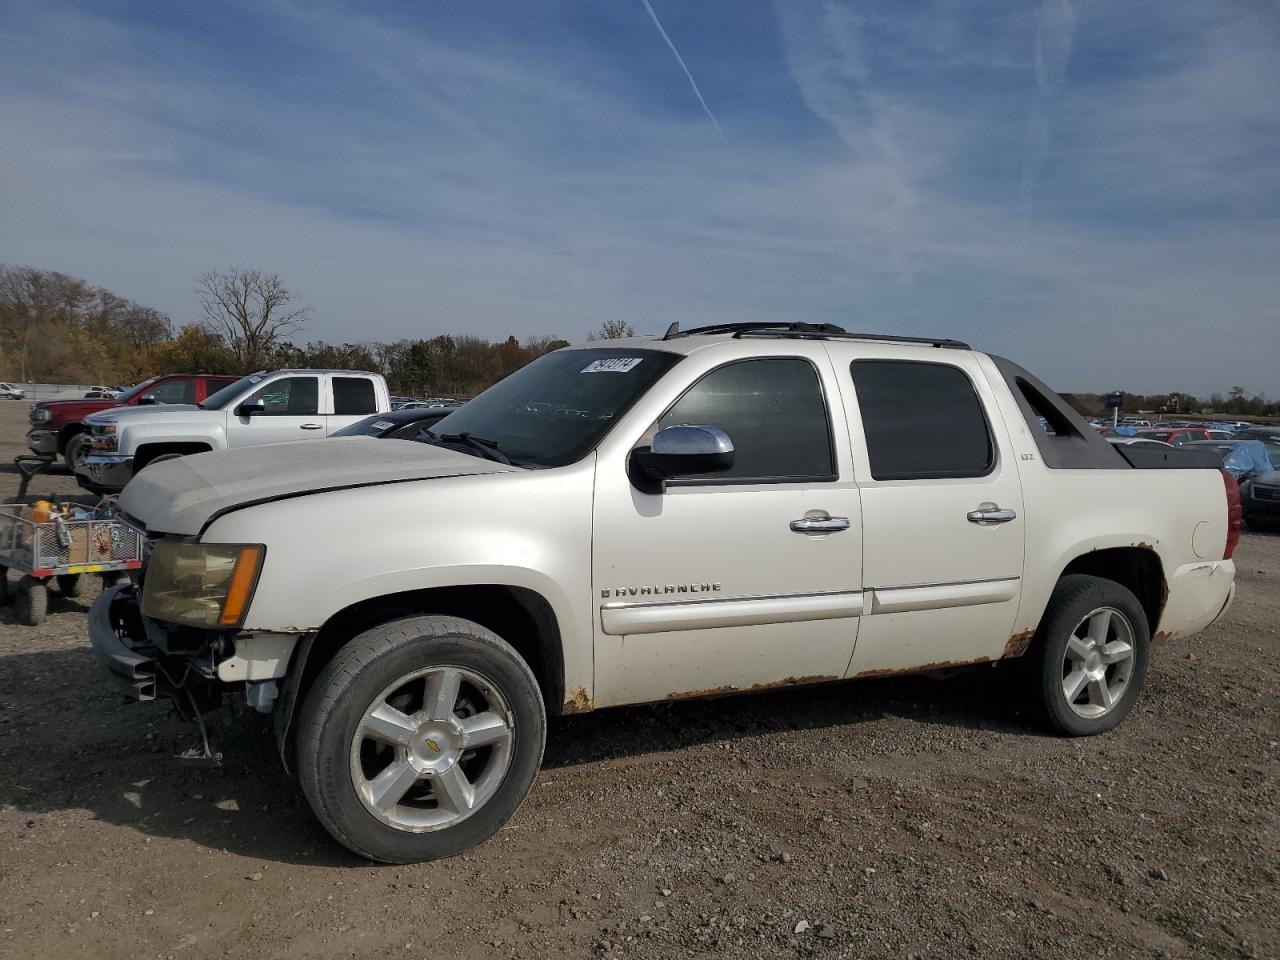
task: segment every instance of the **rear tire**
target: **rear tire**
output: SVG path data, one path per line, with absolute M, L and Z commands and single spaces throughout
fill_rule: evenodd
M 1140 694 L 1148 664 L 1150 634 L 1145 612 L 1132 592 L 1114 581 L 1083 575 L 1067 575 L 1058 582 L 1036 635 L 1031 665 L 1038 705 L 1045 721 L 1055 732 L 1070 736 L 1086 736 L 1100 734 L 1118 725 L 1130 713 Z
M 529 792 L 540 765 L 546 736 L 545 708 L 532 670 L 513 648 L 492 632 L 471 621 L 441 616 L 422 616 L 387 623 L 361 634 L 342 647 L 316 678 L 302 707 L 297 735 L 297 768 L 302 789 L 319 821 L 334 838 L 359 856 L 388 864 L 431 860 L 462 853 L 487 839 L 509 819 Z
M 47 611 L 47 588 L 45 583 L 25 574 L 18 582 L 14 590 L 14 604 L 15 616 L 20 623 L 29 626 L 38 626 L 44 621 Z
M 56 577 L 60 594 L 66 597 L 78 597 L 82 595 L 84 586 L 84 576 L 81 574 L 63 574 Z

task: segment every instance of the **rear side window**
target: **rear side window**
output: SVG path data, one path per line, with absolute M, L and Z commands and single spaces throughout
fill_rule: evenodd
M 890 360 L 861 360 L 852 362 L 851 372 L 861 412 L 873 479 L 888 480 L 976 477 L 988 474 L 994 466 L 994 451 L 986 418 L 971 380 L 961 369 L 947 364 Z
M 374 385 L 370 379 L 361 377 L 334 377 L 332 381 L 334 411 L 335 415 L 367 415 L 377 412 Z
M 675 425 L 710 425 L 723 429 L 733 442 L 736 452 L 734 468 L 695 479 L 719 483 L 735 481 L 835 480 L 835 469 L 829 417 L 819 377 L 811 362 L 797 358 L 772 358 L 734 362 L 710 372 L 692 386 L 654 426 L 659 429 Z

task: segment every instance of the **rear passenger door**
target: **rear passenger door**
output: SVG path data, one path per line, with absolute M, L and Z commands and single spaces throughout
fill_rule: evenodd
M 865 347 L 857 358 L 843 364 L 850 426 L 863 507 L 865 605 L 850 676 L 995 659 L 1002 656 L 1015 620 L 1023 570 L 1024 528 L 1021 487 L 1007 432 L 988 384 L 971 353 L 922 347 L 911 360 L 902 358 L 902 348 L 876 356 L 877 347 Z
M 326 417 L 327 425 L 327 433 L 331 435 L 339 430 L 368 416 L 378 412 L 376 387 L 372 378 L 367 376 L 347 375 L 330 375 L 328 379 L 330 390 L 330 414 Z

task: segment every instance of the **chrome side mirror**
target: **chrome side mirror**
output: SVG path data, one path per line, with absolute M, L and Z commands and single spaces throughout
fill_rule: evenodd
M 266 404 L 264 400 L 260 398 L 256 398 L 241 403 L 236 409 L 236 415 L 243 417 L 250 417 L 264 413 L 266 409 Z
M 650 447 L 639 447 L 632 451 L 627 465 L 632 484 L 644 493 L 663 493 L 667 480 L 725 471 L 733 467 L 736 455 L 731 438 L 720 428 L 708 425 L 681 425 L 668 427 L 657 432 Z

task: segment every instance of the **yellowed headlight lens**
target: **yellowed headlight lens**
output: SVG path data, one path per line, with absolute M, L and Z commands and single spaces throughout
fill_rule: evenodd
M 219 544 L 204 544 L 165 539 L 155 546 L 146 570 L 142 604 L 143 615 L 157 619 L 211 629 L 232 628 L 241 625 L 249 605 L 265 553 L 263 545 Z

